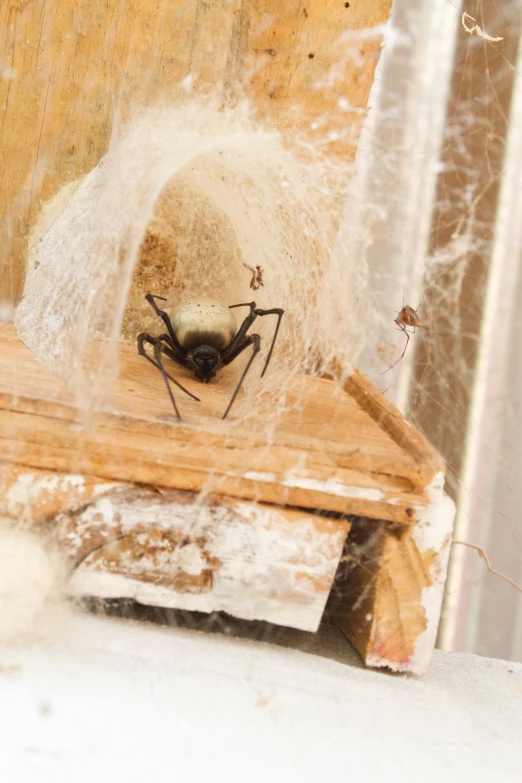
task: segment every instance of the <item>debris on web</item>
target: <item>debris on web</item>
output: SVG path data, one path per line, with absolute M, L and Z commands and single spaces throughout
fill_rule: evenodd
M 494 37 L 485 32 L 476 22 L 476 21 L 471 15 L 464 11 L 461 18 L 461 23 L 464 30 L 471 35 L 474 34 L 483 39 L 490 42 L 498 42 L 504 40 L 503 36 Z

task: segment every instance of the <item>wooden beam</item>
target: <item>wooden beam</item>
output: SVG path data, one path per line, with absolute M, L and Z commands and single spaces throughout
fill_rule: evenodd
M 72 568 L 69 590 L 72 595 L 105 598 L 130 598 L 144 604 L 203 612 L 223 611 L 246 620 L 263 620 L 315 632 L 320 623 L 349 527 L 348 520 L 329 519 L 309 513 L 222 497 L 201 499 L 192 493 L 169 490 L 159 492 L 143 488 L 130 487 L 125 490 L 113 490 L 95 502 L 56 517 L 49 533 Z

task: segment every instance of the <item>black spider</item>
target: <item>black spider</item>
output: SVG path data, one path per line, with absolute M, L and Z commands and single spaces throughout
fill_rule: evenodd
M 159 369 L 165 382 L 177 418 L 181 419 L 169 380 L 195 400 L 200 400 L 166 372 L 163 363 L 162 353 L 182 366 L 190 369 L 201 382 L 208 383 L 222 367 L 228 365 L 249 346 L 253 346 L 253 353 L 242 374 L 223 417 L 226 418 L 255 356 L 260 350 L 260 335 L 247 333 L 257 317 L 272 314 L 279 316 L 268 355 L 260 377 L 264 376 L 271 358 L 284 310 L 277 308 L 267 310 L 257 309 L 255 302 L 233 305 L 228 308 L 211 300 L 193 300 L 174 309 L 171 315 L 158 307 L 155 300 L 167 301 L 164 297 L 149 294 L 145 297 L 166 326 L 168 333 L 155 337 L 145 332 L 138 334 L 138 352 Z M 237 307 L 249 307 L 250 311 L 238 330 L 234 319 L 228 311 Z M 145 352 L 144 342 L 154 347 L 154 359 Z

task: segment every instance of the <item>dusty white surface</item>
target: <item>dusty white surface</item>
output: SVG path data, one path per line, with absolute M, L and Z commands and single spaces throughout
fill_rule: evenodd
M 431 672 L 422 678 L 393 676 L 262 643 L 76 614 L 63 627 L 61 637 L 44 646 L 4 647 L 0 653 L 0 761 L 2 783 L 134 781 L 285 781 L 332 781 L 357 780 L 360 774 L 371 781 L 474 781 L 520 781 L 522 766 L 522 666 L 470 656 L 437 652 Z

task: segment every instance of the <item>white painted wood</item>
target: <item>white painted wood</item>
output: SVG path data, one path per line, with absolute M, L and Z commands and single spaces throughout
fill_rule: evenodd
M 246 620 L 262 620 L 314 632 L 318 628 L 342 552 L 348 525 L 308 513 L 230 499 L 219 503 L 193 497 L 190 493 L 174 492 L 157 494 L 137 491 L 108 494 L 76 512 L 59 515 L 52 531 L 62 552 L 73 566 L 68 588 L 72 595 L 106 598 L 131 598 L 143 604 L 204 612 L 223 611 Z
M 357 779 L 395 783 L 464 783 L 519 782 L 522 759 L 520 694 L 522 689 L 522 666 L 468 655 L 437 652 L 431 671 L 424 678 L 396 677 L 358 668 L 356 664 L 339 662 L 348 647 L 342 638 L 327 651 L 335 660 L 266 644 L 189 631 L 86 616 L 67 616 L 57 638 L 26 646 L 13 646 L 2 651 L 0 675 L 0 707 L 2 779 L 6 783 L 92 783 L 160 781 L 182 781 L 186 783 L 247 781 L 254 783 L 299 781 L 303 783 Z

